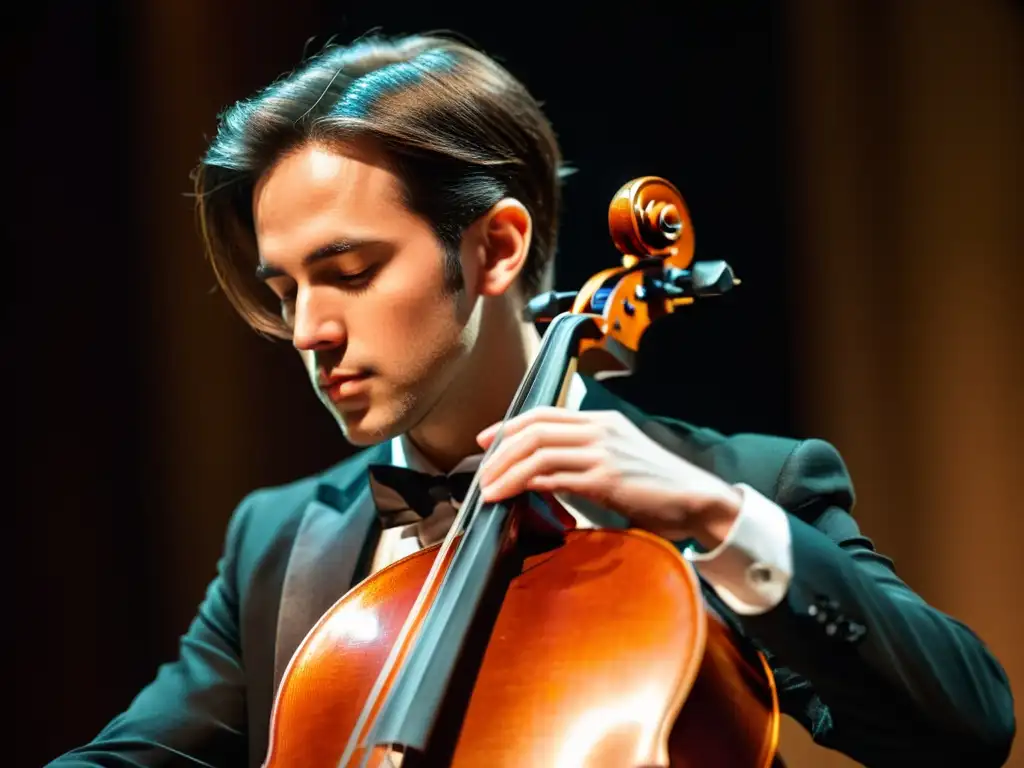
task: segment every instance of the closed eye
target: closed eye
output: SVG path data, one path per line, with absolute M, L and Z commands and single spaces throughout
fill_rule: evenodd
M 347 289 L 352 290 L 360 289 L 368 287 L 379 268 L 379 265 L 373 265 L 357 272 L 348 273 L 344 272 L 335 272 L 332 279 Z
M 347 291 L 357 291 L 368 287 L 372 279 L 378 270 L 380 265 L 374 265 L 355 272 L 331 271 L 320 278 L 321 283 L 335 284 Z M 279 300 L 283 306 L 293 305 L 296 299 L 297 286 L 293 285 L 289 290 L 279 295 Z

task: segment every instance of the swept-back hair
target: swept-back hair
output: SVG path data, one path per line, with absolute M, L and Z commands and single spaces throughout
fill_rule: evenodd
M 326 145 L 367 140 L 380 148 L 403 185 L 403 203 L 430 223 L 444 248 L 447 274 L 457 284 L 461 278 L 457 252 L 465 228 L 505 196 L 518 199 L 532 216 L 533 235 L 519 283 L 525 299 L 549 286 L 557 237 L 563 170 L 557 139 L 539 104 L 519 81 L 493 59 L 468 44 L 441 34 L 392 38 L 365 37 L 350 45 L 332 44 L 250 98 L 234 104 L 220 115 L 217 133 L 193 175 L 201 234 L 217 280 L 232 304 L 255 330 L 286 339 L 291 335 L 254 275 L 257 258 L 252 207 L 253 189 L 259 178 L 285 153 L 312 142 Z

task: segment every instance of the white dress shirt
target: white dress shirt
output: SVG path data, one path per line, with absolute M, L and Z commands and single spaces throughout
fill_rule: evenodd
M 738 614 L 751 615 L 766 612 L 781 602 L 787 591 L 792 574 L 791 534 L 786 512 L 747 484 L 737 484 L 744 498 L 740 513 L 723 542 L 711 552 L 699 553 L 686 549 L 684 555 L 715 590 L 726 605 Z M 412 525 L 387 529 L 382 532 L 371 567 L 373 572 L 418 550 L 420 546 Z M 393 464 L 427 472 L 438 473 L 407 438 L 400 436 L 391 440 Z M 600 527 L 601 521 L 592 519 L 575 504 L 556 493 L 556 498 L 576 520 L 579 528 Z M 576 374 L 571 381 L 565 407 L 577 410 L 587 390 L 583 379 Z M 462 460 L 451 472 L 476 471 L 484 454 L 478 454 Z

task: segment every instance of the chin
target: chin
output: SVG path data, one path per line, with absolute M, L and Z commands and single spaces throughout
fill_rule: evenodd
M 376 424 L 365 417 L 366 412 L 342 412 L 335 415 L 347 442 L 356 447 L 368 447 L 380 443 L 393 437 L 396 433 L 385 424 Z
M 351 445 L 358 447 L 368 447 L 388 440 L 406 431 L 410 425 L 409 411 L 401 408 L 385 408 L 369 406 L 355 410 L 335 410 L 335 417 L 341 427 L 344 436 Z

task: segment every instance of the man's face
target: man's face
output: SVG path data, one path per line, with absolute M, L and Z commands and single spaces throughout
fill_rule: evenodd
M 425 416 L 454 378 L 471 345 L 475 323 L 464 308 L 469 302 L 447 289 L 443 248 L 428 223 L 408 210 L 401 202 L 399 179 L 370 151 L 306 146 L 282 158 L 257 184 L 253 198 L 256 237 L 260 256 L 260 275 L 281 301 L 282 315 L 293 330 L 293 344 L 300 352 L 321 401 L 333 412 L 349 442 L 367 446 L 409 429 Z

